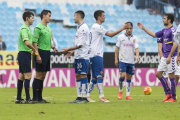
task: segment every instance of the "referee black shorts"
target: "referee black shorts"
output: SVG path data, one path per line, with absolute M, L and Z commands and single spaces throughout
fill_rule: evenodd
M 31 71 L 31 53 L 23 51 L 19 51 L 18 56 L 19 69 L 19 73 L 23 73 L 21 74 L 26 73 L 32 72 Z
M 49 51 L 38 49 L 38 51 L 42 61 L 42 64 L 37 64 L 39 63 L 35 62 L 36 67 L 36 71 L 41 72 L 45 72 L 50 71 L 50 51 Z M 35 60 L 36 62 L 36 58 L 35 56 Z

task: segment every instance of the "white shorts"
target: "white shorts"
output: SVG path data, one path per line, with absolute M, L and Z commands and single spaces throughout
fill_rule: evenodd
M 166 64 L 166 59 L 168 58 L 162 57 L 158 66 L 158 67 L 157 71 L 163 71 L 169 73 L 171 73 L 176 72 L 177 66 L 176 60 L 177 56 L 173 57 L 171 57 L 171 60 L 169 64 Z
M 180 77 L 180 65 L 178 66 L 176 66 L 176 68 L 175 75 L 179 75 Z M 168 78 L 169 76 L 167 71 L 165 71 L 164 73 L 163 71 L 163 76 L 164 78 Z

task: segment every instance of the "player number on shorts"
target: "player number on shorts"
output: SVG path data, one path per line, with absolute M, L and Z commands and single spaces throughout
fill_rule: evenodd
M 82 68 L 82 64 L 81 63 L 77 63 L 77 67 L 78 69 Z

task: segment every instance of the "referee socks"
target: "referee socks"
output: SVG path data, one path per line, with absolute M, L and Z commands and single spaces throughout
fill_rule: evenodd
M 33 100 L 36 101 L 38 100 L 38 94 L 39 86 L 39 82 L 40 80 L 35 78 L 33 82 L 33 86 L 32 84 L 33 90 Z
M 30 88 L 30 80 L 26 79 L 25 80 L 24 84 L 26 96 L 26 100 L 29 100 L 30 98 L 29 90 Z
M 21 96 L 22 91 L 23 87 L 23 81 L 18 79 L 17 86 L 17 100 L 21 100 L 22 99 Z

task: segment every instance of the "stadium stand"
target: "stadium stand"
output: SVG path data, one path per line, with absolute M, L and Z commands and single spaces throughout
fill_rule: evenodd
M 52 11 L 52 22 L 49 24 L 53 32 L 54 36 L 57 40 L 59 45 L 59 49 L 72 46 L 74 43 L 74 38 L 76 30 L 76 26 L 73 19 L 74 12 L 78 10 L 82 10 L 86 13 L 85 21 L 90 28 L 95 21 L 93 15 L 94 11 L 98 9 L 104 10 L 106 14 L 106 21 L 103 25 L 107 30 L 111 31 L 115 30 L 119 28 L 126 22 L 131 21 L 134 25 L 134 30 L 133 34 L 137 36 L 139 40 L 139 44 L 140 52 L 157 52 L 157 48 L 156 39 L 150 37 L 137 27 L 136 23 L 141 22 L 148 28 L 153 31 L 159 31 L 164 27 L 162 21 L 162 16 L 158 15 L 150 15 L 147 10 L 140 10 L 136 8 L 134 4 L 128 5 L 127 4 L 123 5 L 101 5 L 95 4 L 97 5 L 89 4 L 72 4 L 68 3 L 64 4 L 50 3 L 39 3 L 23 2 L 23 10 L 19 7 L 14 8 L 9 6 L 6 2 L 0 3 L 0 12 L 1 16 L 0 23 L 0 33 L 7 45 L 7 50 L 12 51 L 17 51 L 18 35 L 20 26 L 23 24 L 22 15 L 24 10 L 29 10 L 34 11 L 35 15 L 35 20 L 31 28 L 33 32 L 34 27 L 41 21 L 39 15 L 43 9 L 48 9 Z M 116 40 L 117 40 L 117 36 L 111 38 L 105 36 L 104 45 L 104 52 L 114 52 Z M 172 11 L 171 7 L 166 9 Z

